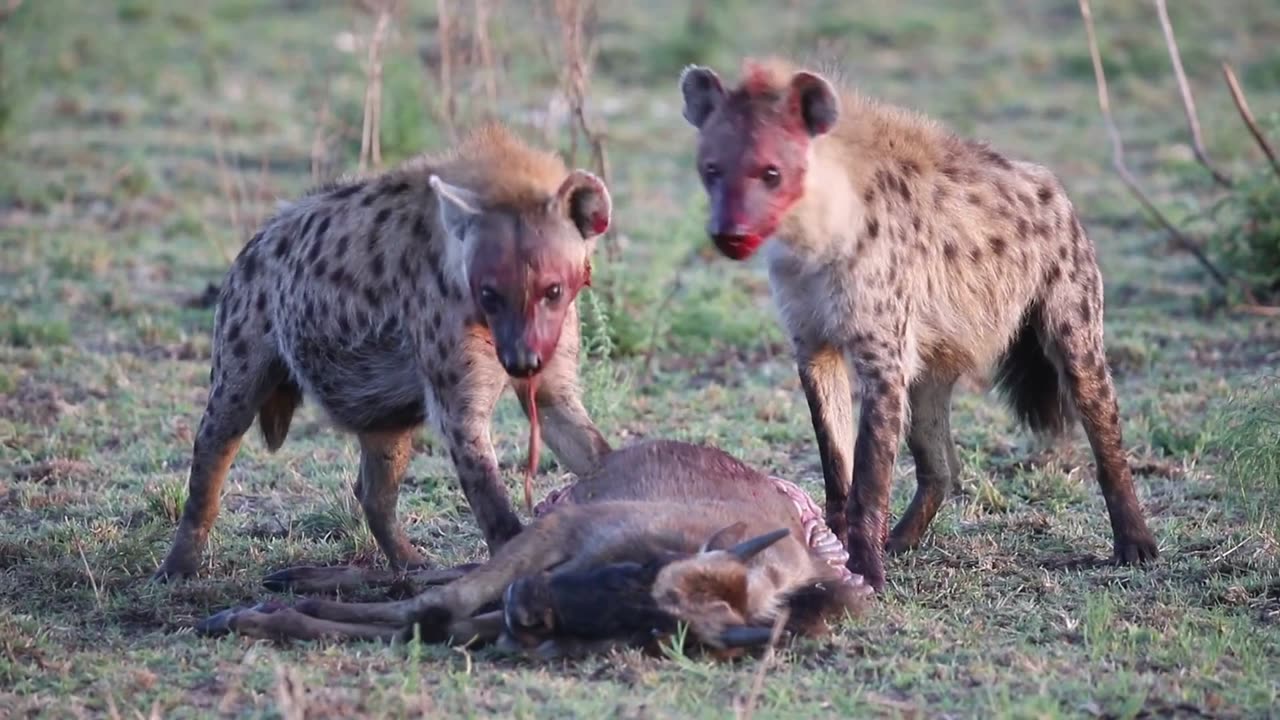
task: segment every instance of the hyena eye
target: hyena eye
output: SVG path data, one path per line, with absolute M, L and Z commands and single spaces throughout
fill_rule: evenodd
M 766 186 L 770 189 L 775 189 L 781 183 L 781 174 L 777 167 L 772 165 L 765 168 L 761 177 Z
M 559 282 L 551 285 L 545 290 L 544 295 L 545 299 L 550 302 L 555 302 L 561 298 L 563 291 L 562 285 Z
M 491 287 L 486 286 L 481 288 L 480 293 L 480 303 L 483 310 L 488 313 L 492 314 L 498 312 L 502 306 L 502 297 Z
M 714 162 L 709 162 L 704 165 L 703 172 L 704 178 L 709 181 L 716 179 L 720 176 L 720 169 Z

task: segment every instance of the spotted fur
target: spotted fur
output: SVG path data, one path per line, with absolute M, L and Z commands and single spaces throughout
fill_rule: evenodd
M 218 511 L 221 486 L 241 439 L 256 415 L 269 450 L 283 444 L 293 413 L 304 398 L 317 403 L 340 429 L 357 434 L 362 451 L 356 491 L 375 537 L 394 568 L 419 565 L 423 562 L 394 516 L 399 484 L 410 458 L 412 433 L 428 423 L 448 448 L 466 496 L 492 551 L 522 527 L 508 502 L 489 435 L 491 413 L 502 390 L 514 384 L 528 411 L 528 385 L 535 381 L 547 444 L 574 473 L 591 472 L 608 446 L 583 407 L 577 377 L 579 341 L 575 296 L 588 281 L 593 240 L 608 226 L 612 204 L 603 183 L 586 171 L 568 171 L 555 155 L 529 147 L 500 125 L 483 126 L 446 154 L 419 157 L 377 176 L 344 178 L 319 187 L 282 206 L 245 245 L 225 277 L 215 314 L 210 393 L 194 446 L 189 497 L 171 550 L 156 578 L 193 574 Z
M 1008 158 L 987 144 L 959 137 L 929 118 L 873 100 L 783 60 L 748 60 L 740 84 L 728 89 L 711 69 L 690 66 L 680 77 L 686 118 L 697 128 L 697 166 L 710 200 L 709 234 L 725 255 L 742 261 L 763 247 L 776 307 L 791 336 L 819 447 L 826 484 L 828 524 L 849 543 L 850 569 L 882 588 L 889 484 L 904 427 L 917 470 L 918 493 L 889 540 L 890 549 L 903 550 L 917 544 L 960 472 L 949 424 L 951 390 L 960 374 L 992 368 L 1019 416 L 1038 432 L 1061 432 L 1078 411 L 1097 457 L 1099 480 L 1111 519 L 1117 557 L 1130 563 L 1156 557 L 1157 550 L 1137 500 L 1122 444 L 1116 399 L 1103 348 L 1103 284 L 1094 249 L 1061 182 L 1043 165 Z M 851 381 L 859 383 L 862 398 L 855 444 Z

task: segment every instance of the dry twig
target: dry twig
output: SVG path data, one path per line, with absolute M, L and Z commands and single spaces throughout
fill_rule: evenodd
M 310 154 L 312 183 L 318 183 L 327 172 L 326 163 L 328 155 L 328 145 L 331 135 L 328 129 L 331 119 L 331 76 L 326 72 L 323 97 L 318 113 L 314 130 Z
M 219 185 L 225 200 L 233 229 L 237 233 L 241 231 L 240 199 L 237 194 L 225 161 L 222 136 L 219 128 L 213 127 L 213 135 L 215 159 L 217 167 Z M 220 253 L 229 265 L 233 257 L 220 240 L 215 239 L 214 241 Z
M 305 690 L 300 680 L 292 669 L 277 662 L 275 666 L 276 686 L 276 697 L 279 713 L 287 720 L 303 720 L 307 714 L 307 708 Z
M 1096 38 L 1089 0 L 1078 0 L 1081 13 L 1085 26 L 1095 77 L 1099 105 L 1111 143 L 1113 154 L 1113 166 L 1124 184 L 1146 210 L 1170 235 L 1180 247 L 1193 255 L 1218 284 L 1227 288 L 1233 284 L 1229 277 L 1208 258 L 1198 243 L 1173 225 L 1145 194 L 1125 163 L 1123 145 L 1119 131 L 1112 116 L 1105 75 Z M 1235 283 L 1241 288 L 1249 302 L 1257 304 L 1251 291 L 1243 284 Z
M 1229 63 L 1223 62 L 1222 66 L 1223 72 L 1230 89 L 1233 100 L 1242 118 L 1261 149 L 1268 159 L 1276 173 L 1280 176 L 1280 164 L 1274 151 L 1259 127 L 1250 110 L 1245 96 Z
M 765 674 L 775 658 L 775 647 L 789 618 L 789 613 L 788 609 L 783 609 L 775 620 L 772 630 L 769 643 L 755 673 L 750 691 L 743 705 L 735 705 L 735 716 L 744 720 L 749 720 L 753 715 L 757 699 L 762 691 Z
M 370 167 L 380 167 L 382 162 L 380 148 L 380 119 L 382 72 L 382 48 L 390 22 L 395 0 L 385 0 L 378 8 L 378 16 L 369 46 L 366 71 L 368 79 L 366 89 L 359 169 L 362 173 Z
M 685 278 L 685 272 L 694 264 L 704 248 L 700 244 L 691 248 L 677 268 L 675 276 L 655 311 L 649 337 L 648 345 L 642 363 L 641 376 L 646 377 L 651 377 L 652 364 L 657 350 L 657 341 L 661 323 L 666 314 L 667 309 L 678 293 L 684 288 Z
M 560 24 L 564 65 L 563 87 L 570 107 L 570 112 L 576 123 L 571 129 L 570 163 L 575 162 L 578 136 L 580 132 L 591 151 L 595 170 L 607 187 L 610 183 L 610 169 L 604 142 L 604 133 L 595 128 L 588 119 L 585 107 L 589 80 L 590 51 L 585 42 L 585 19 L 593 0 L 554 0 L 554 8 Z M 605 242 L 607 257 L 610 261 L 617 260 L 618 250 L 616 242 Z M 606 234 L 606 238 L 615 237 L 611 228 Z
M 91 585 L 95 600 L 95 607 L 101 611 L 102 605 L 102 600 L 101 591 L 88 562 L 81 543 L 77 541 L 76 548 L 80 556 L 85 571 Z
M 453 67 L 454 53 L 452 41 L 453 32 L 453 18 L 449 8 L 449 0 L 437 0 L 438 16 L 438 40 L 440 48 L 440 66 L 441 120 L 450 138 L 456 139 L 456 103 L 453 88 Z
M 1232 187 L 1232 180 L 1213 166 L 1208 157 L 1203 140 L 1192 93 L 1184 71 L 1179 51 L 1167 11 L 1166 0 L 1155 0 L 1155 4 L 1181 96 L 1192 137 L 1194 152 L 1197 158 L 1219 184 L 1225 187 Z
M 474 0 L 475 22 L 474 32 L 476 45 L 483 70 L 483 77 L 486 97 L 488 104 L 488 110 L 491 116 L 496 116 L 498 99 L 496 69 L 493 49 L 489 32 L 490 17 L 492 13 L 491 0 Z
M 4 5 L 0 6 L 0 22 L 2 22 L 17 11 L 22 4 L 23 0 L 8 0 Z

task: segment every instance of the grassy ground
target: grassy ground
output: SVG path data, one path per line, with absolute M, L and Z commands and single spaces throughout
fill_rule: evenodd
M 1280 328 L 1275 321 L 1212 311 L 1202 272 L 1147 225 L 1110 171 L 1083 31 L 1073 1 L 827 3 L 714 2 L 708 30 L 686 33 L 681 3 L 606 3 L 591 106 L 608 129 L 622 255 L 599 270 L 617 303 L 607 309 L 614 358 L 586 370 L 590 406 L 611 439 L 662 436 L 716 443 L 758 466 L 798 481 L 821 498 L 821 474 L 802 395 L 757 262 L 742 267 L 713 255 L 699 230 L 704 210 L 690 169 L 691 133 L 680 118 L 675 74 L 688 59 L 708 60 L 731 75 L 740 54 L 782 49 L 836 56 L 863 90 L 924 110 L 1013 154 L 1047 162 L 1064 177 L 1100 250 L 1107 285 L 1109 357 L 1119 385 L 1127 446 L 1164 558 L 1140 571 L 1098 564 L 1111 540 L 1088 449 L 1080 437 L 1046 459 L 975 380 L 954 402 L 968 497 L 945 508 L 921 551 L 890 561 L 891 587 L 873 613 L 823 642 L 799 643 L 780 654 L 759 695 L 758 716 L 1268 716 L 1280 700 L 1280 461 L 1276 454 Z M 360 43 L 373 23 L 347 3 L 30 0 L 0 25 L 0 651 L 0 714 L 331 716 L 413 713 L 520 716 L 726 717 L 749 689 L 756 662 L 724 665 L 623 654 L 546 667 L 446 649 L 201 640 L 186 628 L 214 610 L 265 596 L 258 578 L 286 564 L 378 561 L 351 494 L 356 448 L 306 408 L 281 452 L 269 458 L 255 432 L 232 471 L 202 577 L 163 588 L 144 582 L 167 548 L 183 496 L 192 433 L 205 399 L 212 311 L 194 301 L 215 281 L 269 205 L 312 184 L 313 158 L 328 172 L 355 168 L 363 92 Z M 1136 167 L 1170 213 L 1188 218 L 1206 195 L 1206 177 L 1193 163 L 1153 10 L 1140 3 L 1096 3 L 1116 108 Z M 1280 10 L 1272 0 L 1184 1 L 1171 8 L 1213 156 L 1234 171 L 1260 160 L 1215 73 L 1219 56 L 1235 62 L 1259 116 L 1280 110 Z M 415 2 L 388 45 L 383 135 L 389 161 L 445 141 L 435 114 L 437 85 L 418 57 L 435 58 L 433 3 Z M 482 544 L 447 462 L 424 437 L 400 499 L 411 536 L 442 564 L 479 558 Z M 536 138 L 556 77 L 529 4 L 506 0 L 493 36 L 504 56 L 499 114 Z M 495 437 L 514 490 L 523 430 L 512 398 L 504 400 Z M 912 488 L 910 459 L 902 459 L 893 503 L 900 512 Z M 482 86 L 463 85 L 459 111 L 467 117 L 482 105 Z M 541 492 L 566 479 L 548 460 Z

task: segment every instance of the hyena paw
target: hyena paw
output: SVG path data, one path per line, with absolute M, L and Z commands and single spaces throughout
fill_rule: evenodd
M 165 561 L 151 576 L 149 581 L 162 584 L 170 582 L 189 578 L 196 575 L 196 563 L 191 563 Z
M 864 582 L 878 593 L 883 591 L 885 584 L 885 575 L 883 557 L 877 548 L 851 535 L 848 542 L 849 550 L 849 560 L 846 566 L 853 574 L 862 576 Z
M 1114 546 L 1114 558 L 1118 563 L 1126 565 L 1139 565 L 1156 560 L 1160 554 L 1156 542 L 1149 532 L 1141 534 L 1122 539 L 1117 539 Z

